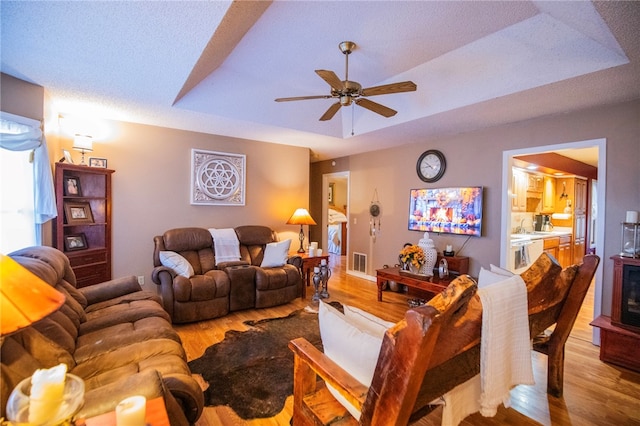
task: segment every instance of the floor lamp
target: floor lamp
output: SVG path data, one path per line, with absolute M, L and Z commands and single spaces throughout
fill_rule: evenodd
M 300 246 L 297 252 L 300 253 L 304 253 L 303 242 L 305 237 L 303 229 L 303 225 L 316 225 L 316 223 L 307 210 L 303 208 L 298 208 L 289 219 L 286 223 L 293 225 L 300 225 L 300 230 L 299 234 Z

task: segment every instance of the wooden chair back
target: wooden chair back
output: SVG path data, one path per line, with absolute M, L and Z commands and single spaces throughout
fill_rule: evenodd
M 293 425 L 404 425 L 425 415 L 434 408 L 430 403 L 480 372 L 480 340 L 482 317 L 482 308 L 475 281 L 466 275 L 456 279 L 441 293 L 436 296 L 425 306 L 408 310 L 404 319 L 388 330 L 385 335 L 372 382 L 368 388 L 357 381 L 344 370 L 302 338 L 291 341 L 289 346 L 294 353 L 294 404 Z M 521 275 L 527 286 L 529 323 L 532 337 L 556 323 L 555 331 L 544 341 L 549 355 L 549 375 L 552 370 L 556 380 L 549 387 L 562 392 L 562 366 L 565 343 L 598 265 L 599 257 L 592 255 L 585 256 L 582 264 L 562 269 L 552 257 L 543 253 L 531 267 Z M 362 412 L 359 423 L 329 393 L 324 384 L 329 383 Z

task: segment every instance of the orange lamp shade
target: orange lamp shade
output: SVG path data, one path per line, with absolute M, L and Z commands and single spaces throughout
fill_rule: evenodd
M 8 256 L 0 254 L 0 336 L 7 336 L 40 320 L 59 309 L 65 301 L 65 296 L 56 290 L 37 276 Z
M 316 225 L 316 223 L 307 210 L 303 208 L 298 208 L 286 223 L 296 225 Z

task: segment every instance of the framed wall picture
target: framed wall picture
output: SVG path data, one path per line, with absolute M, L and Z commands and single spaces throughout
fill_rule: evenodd
M 89 160 L 89 165 L 90 167 L 107 168 L 107 160 L 106 158 L 102 158 L 90 157 Z
M 70 234 L 64 236 L 64 241 L 65 251 L 83 250 L 88 248 L 86 237 L 84 233 L 79 233 L 77 234 Z
M 190 197 L 192 205 L 212 205 L 235 206 L 245 206 L 246 155 L 238 154 L 192 149 L 191 170 L 191 180 Z
M 328 201 L 329 205 L 335 205 L 334 199 L 335 183 L 329 183 L 328 194 Z
M 65 202 L 64 207 L 66 223 L 71 225 L 82 224 L 87 224 L 94 223 L 94 221 L 90 205 L 88 202 Z
M 82 196 L 82 192 L 81 188 L 80 179 L 78 176 L 66 176 L 63 178 L 64 182 L 64 196 Z

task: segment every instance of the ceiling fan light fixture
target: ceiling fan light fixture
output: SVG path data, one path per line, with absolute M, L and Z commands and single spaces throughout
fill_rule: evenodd
M 382 85 L 373 87 L 363 88 L 358 82 L 349 80 L 349 67 L 348 56 L 356 47 L 355 43 L 351 41 L 345 41 L 339 44 L 339 48 L 345 56 L 345 77 L 342 81 L 333 71 L 320 69 L 315 70 L 316 74 L 324 80 L 331 88 L 330 95 L 302 96 L 297 97 L 279 98 L 275 99 L 276 102 L 329 98 L 337 99 L 320 118 L 320 121 L 327 121 L 334 117 L 338 110 L 343 106 L 349 106 L 355 104 L 387 118 L 395 115 L 397 111 L 375 102 L 366 99 L 366 97 L 396 93 L 415 91 L 417 88 L 416 84 L 411 81 L 407 81 Z

